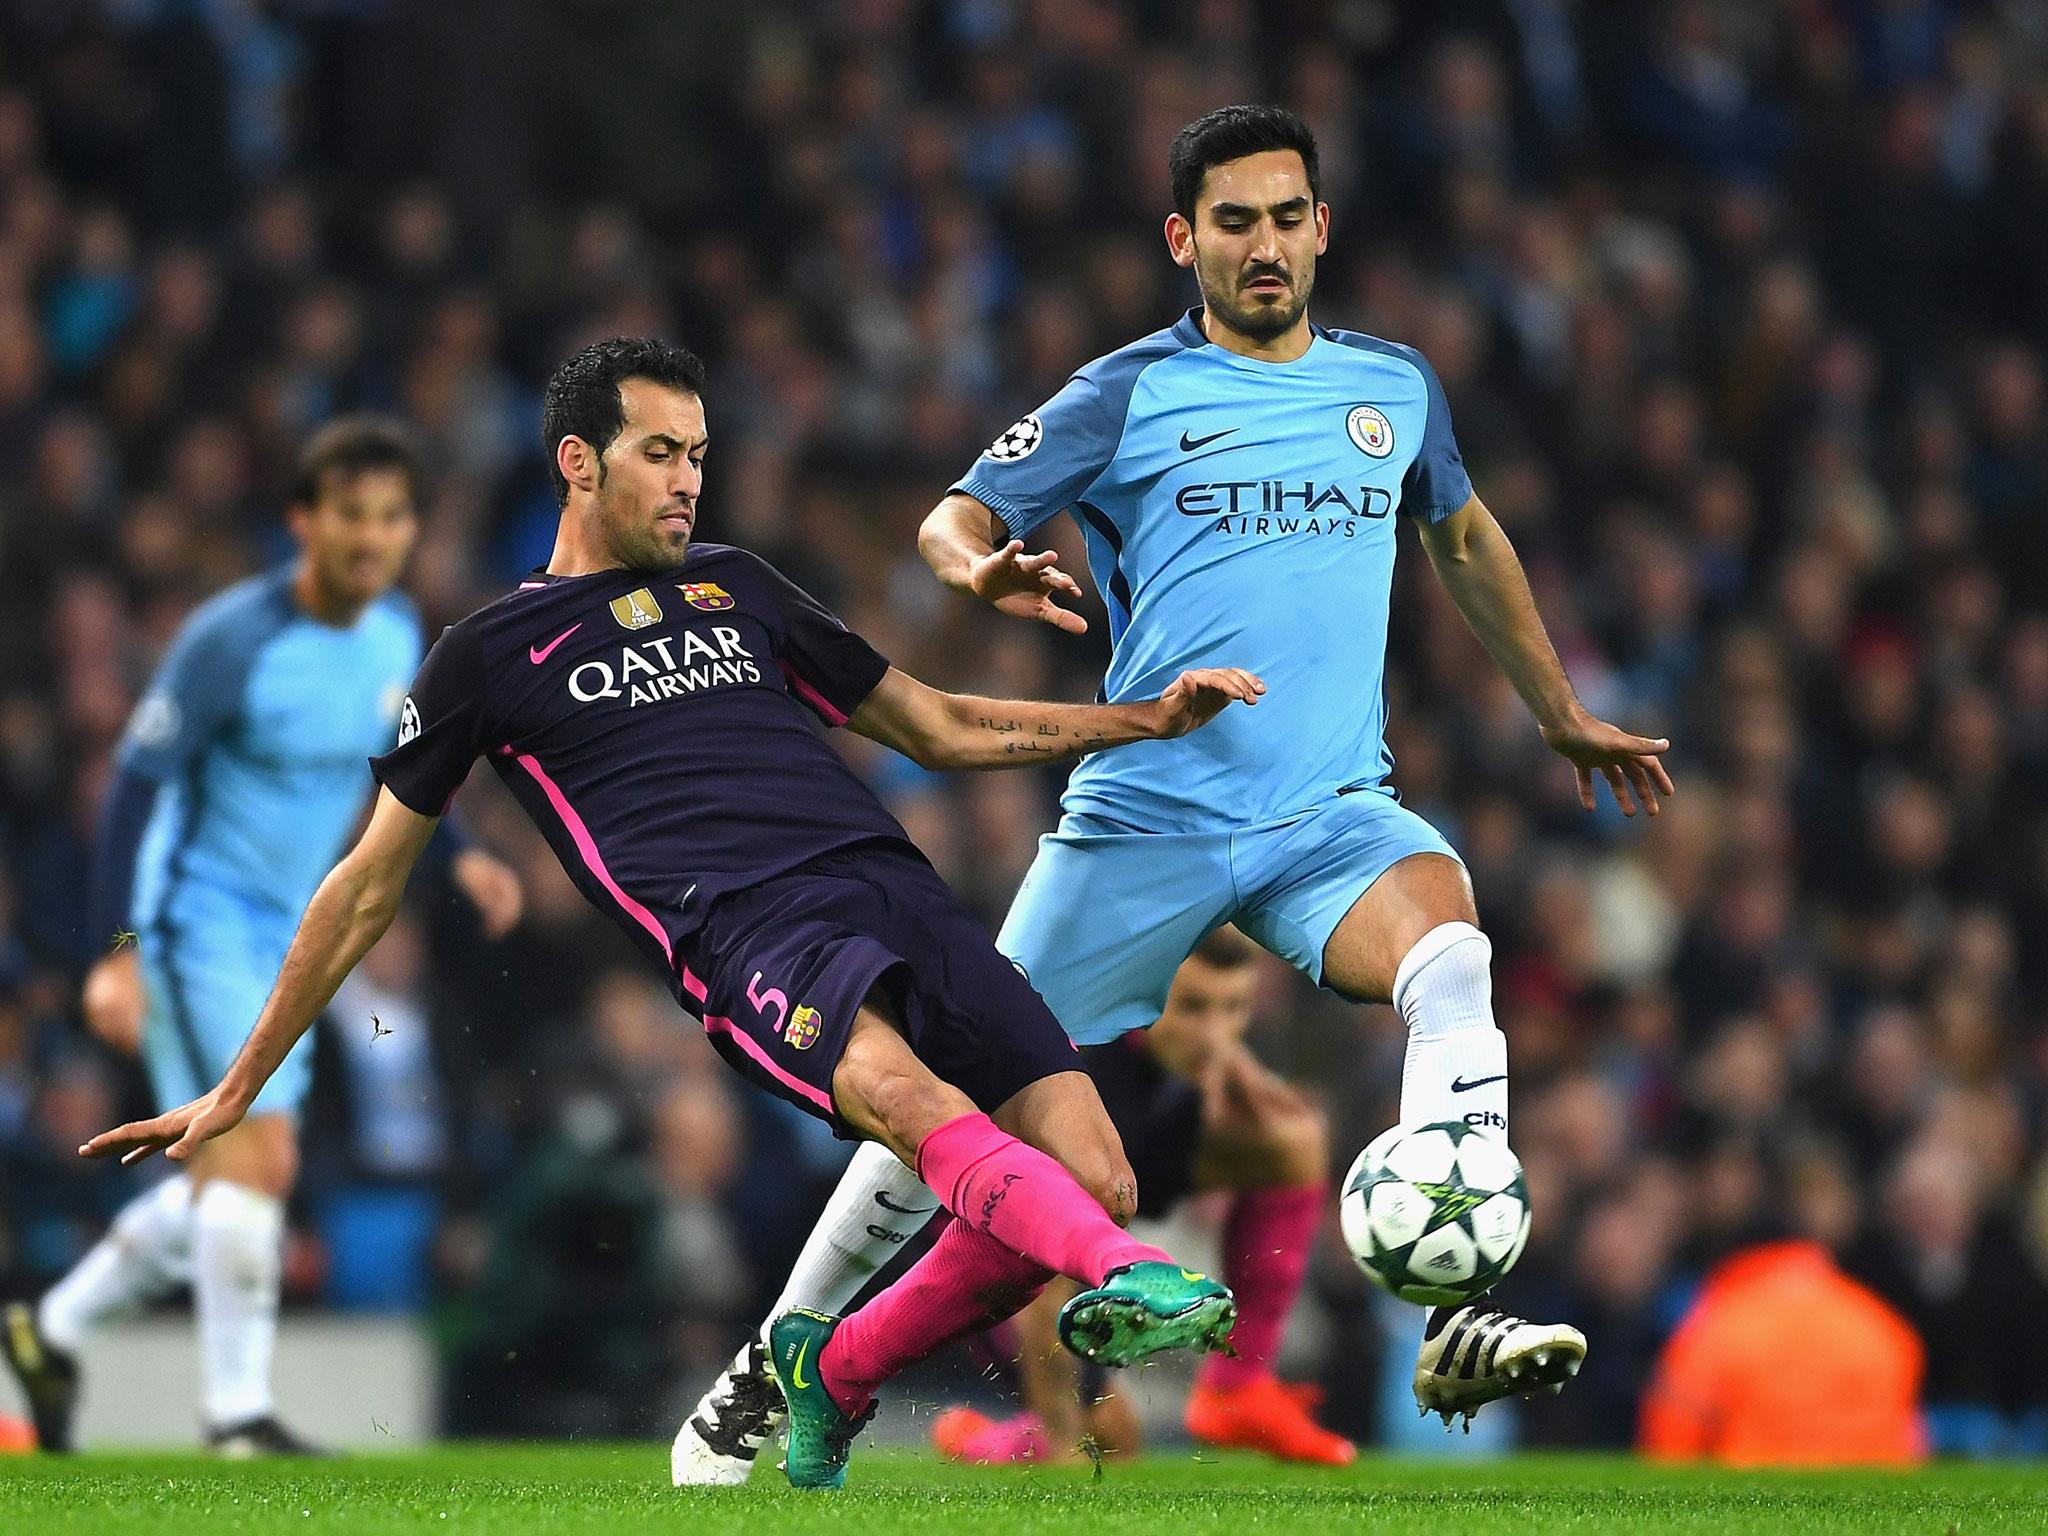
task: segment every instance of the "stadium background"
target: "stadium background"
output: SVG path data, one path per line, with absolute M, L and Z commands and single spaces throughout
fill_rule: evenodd
M 2048 1449 L 2048 1162 L 2042 1157 L 2048 961 L 2048 7 L 2019 0 L 1513 0 L 1107 3 L 1085 0 L 874 0 L 716 7 L 651 0 L 16 0 L 0 30 L 0 1294 L 40 1290 L 89 1245 L 138 1176 L 71 1157 L 80 1138 L 143 1104 L 138 1073 L 82 1034 L 75 981 L 109 937 L 81 928 L 94 813 L 124 716 L 178 620 L 201 596 L 285 553 L 279 495 L 295 443 L 336 409 L 402 411 L 432 445 L 431 515 L 408 583 L 438 628 L 545 559 L 554 513 L 537 446 L 539 387 L 556 359 L 598 334 L 663 332 L 712 362 L 706 533 L 774 558 L 912 671 L 955 688 L 1086 697 L 1099 670 L 1101 624 L 1082 642 L 994 618 L 941 591 L 913 552 L 916 523 L 981 445 L 1087 359 L 1170 321 L 1193 293 L 1160 248 L 1167 138 L 1218 102 L 1280 99 L 1318 129 L 1334 226 L 1314 313 L 1421 346 L 1441 372 L 1476 485 L 1519 544 L 1560 651 L 1594 710 L 1675 741 L 1680 794 L 1654 828 L 1593 816 L 1411 551 L 1397 579 L 1391 685 L 1398 784 L 1472 864 L 1515 1064 L 1515 1134 L 1540 1210 L 1520 1283 L 1595 1337 L 1587 1377 L 1521 1422 L 1525 1442 L 1625 1445 L 1648 1366 L 1709 1257 L 1771 1214 L 1824 1241 L 1924 1331 L 1939 1444 L 1978 1451 Z M 441 1348 L 447 1432 L 664 1433 L 775 1288 L 844 1151 L 724 1072 L 490 782 L 472 781 L 463 810 L 527 879 L 528 920 L 493 946 L 431 873 L 323 1030 L 321 1082 L 287 1273 L 292 1306 L 418 1313 Z M 1054 814 L 1055 775 L 938 779 L 851 741 L 847 749 L 947 875 L 994 920 Z M 1344 1008 L 1274 968 L 1259 1047 L 1325 1098 L 1347 1154 L 1391 1118 L 1402 1042 L 1389 1011 Z M 1331 1385 L 1331 1420 L 1369 1436 L 1390 1354 L 1356 1276 L 1327 1232 L 1291 1363 Z

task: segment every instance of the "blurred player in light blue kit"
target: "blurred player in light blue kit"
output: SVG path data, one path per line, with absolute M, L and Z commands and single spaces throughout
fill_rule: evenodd
M 1534 715 L 1545 742 L 1572 763 L 1587 810 L 1599 775 L 1629 814 L 1672 791 L 1659 757 L 1669 747 L 1596 720 L 1582 707 L 1554 653 L 1509 540 L 1471 488 L 1436 373 L 1412 347 L 1311 323 L 1307 308 L 1329 227 L 1310 130 L 1283 109 L 1236 105 L 1183 128 L 1169 156 L 1174 205 L 1164 233 L 1173 260 L 1196 275 L 1203 303 L 1170 326 L 1084 367 L 1049 402 L 1002 433 L 924 523 L 919 548 L 942 581 L 1012 614 L 1082 631 L 1086 622 L 1058 602 L 1080 588 L 1048 552 L 1027 555 L 1023 540 L 1063 510 L 1076 518 L 1110 616 L 1112 652 L 1103 698 L 1139 698 L 1182 669 L 1226 657 L 1259 673 L 1269 690 L 1259 711 L 1229 713 L 1202 735 L 1085 759 L 1069 780 L 1058 830 L 1044 838 L 998 940 L 1080 1044 L 1103 1042 L 1159 1018 L 1176 968 L 1207 932 L 1229 922 L 1321 984 L 1358 1001 L 1392 1001 L 1410 1031 L 1399 1114 L 1404 1125 L 1457 1119 L 1507 1135 L 1507 1045 L 1491 1014 L 1489 953 L 1462 862 L 1435 830 L 1402 806 L 1388 779 L 1383 671 L 1398 523 L 1412 522 L 1437 576 Z M 1575 1374 L 1586 1346 L 1576 1329 L 1518 1319 L 1484 1299 L 1429 1315 L 1414 1380 L 1418 1405 L 1446 1417 Z M 930 1204 L 894 1160 L 867 1150 L 857 1156 L 777 1305 L 837 1311 L 898 1239 L 887 1211 Z M 762 1426 L 745 1350 L 685 1424 L 674 1454 L 677 1481 L 726 1481 Z M 1245 1311 L 1234 1342 L 1255 1358 L 1261 1319 Z
M 102 816 L 91 922 L 115 947 L 88 974 L 84 999 L 89 1025 L 106 1040 L 138 1045 L 156 1098 L 165 1109 L 195 1099 L 222 1075 L 260 1011 L 304 907 L 358 824 L 373 788 L 366 760 L 402 734 L 401 705 L 422 651 L 418 612 L 394 586 L 416 539 L 419 463 L 401 425 L 361 416 L 334 421 L 309 442 L 300 462 L 288 519 L 301 553 L 291 564 L 227 588 L 197 609 L 180 630 L 130 720 Z M 309 1448 L 275 1419 L 270 1378 L 278 1306 L 284 1202 L 297 1176 L 297 1114 L 311 1080 L 310 1034 L 270 1082 L 246 1122 L 128 1205 L 105 1238 L 33 1309 L 15 1304 L 5 1315 L 5 1353 L 27 1390 L 43 1448 L 71 1450 L 79 1347 L 97 1322 L 190 1281 L 199 1333 L 207 1443 L 229 1456 L 304 1452 Z M 517 920 L 521 894 L 511 871 L 476 848 L 461 848 L 451 870 L 495 935 Z

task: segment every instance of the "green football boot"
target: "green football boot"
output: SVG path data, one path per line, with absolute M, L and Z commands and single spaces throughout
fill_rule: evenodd
M 835 1489 L 843 1486 L 853 1438 L 874 1414 L 874 1404 L 858 1416 L 848 1416 L 836 1405 L 820 1379 L 816 1363 L 841 1320 L 799 1307 L 777 1317 L 769 1327 L 770 1365 L 788 1409 L 787 1449 L 784 1469 L 792 1487 L 800 1489 Z
M 1059 1312 L 1059 1338 L 1075 1354 L 1110 1367 L 1125 1368 L 1166 1349 L 1187 1348 L 1226 1352 L 1236 1317 L 1236 1301 L 1228 1288 L 1199 1273 L 1185 1270 L 1170 1262 L 1141 1261 L 1111 1272 L 1099 1287 L 1076 1294 Z

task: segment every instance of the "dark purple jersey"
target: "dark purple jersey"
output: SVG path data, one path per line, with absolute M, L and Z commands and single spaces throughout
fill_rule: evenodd
M 812 726 L 810 715 L 841 725 L 881 681 L 888 664 L 880 654 L 760 558 L 736 548 L 700 543 L 676 569 L 660 574 L 619 570 L 574 577 L 539 576 L 448 629 L 427 655 L 402 711 L 398 746 L 371 762 L 375 775 L 402 803 L 424 815 L 442 815 L 477 756 L 486 756 L 545 835 L 577 886 L 676 975 L 710 903 L 846 847 L 878 841 L 920 858 L 903 829 Z

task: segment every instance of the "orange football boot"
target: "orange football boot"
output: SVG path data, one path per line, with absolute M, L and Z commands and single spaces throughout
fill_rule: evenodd
M 1349 1465 L 1357 1455 L 1353 1443 L 1315 1423 L 1302 1399 L 1305 1395 L 1269 1374 L 1243 1386 L 1227 1388 L 1198 1383 L 1191 1393 L 1184 1414 L 1184 1426 L 1192 1437 L 1211 1446 L 1257 1450 L 1282 1461 L 1338 1466 Z

